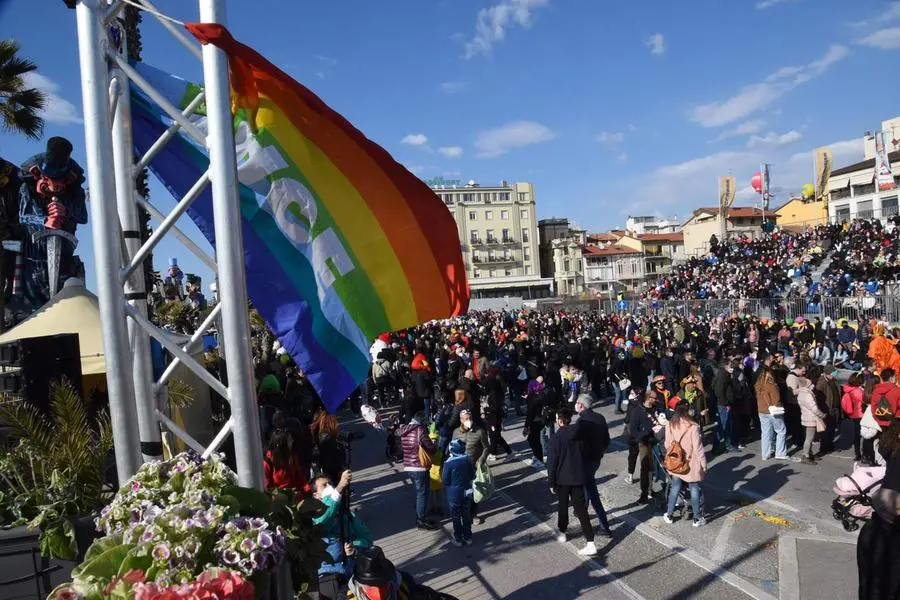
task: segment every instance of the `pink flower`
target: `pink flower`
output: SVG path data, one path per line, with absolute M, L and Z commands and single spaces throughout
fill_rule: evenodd
M 63 588 L 58 590 L 56 596 L 56 600 L 81 600 L 82 596 L 77 592 L 71 588 Z
M 216 572 L 206 571 L 199 576 L 197 580 L 198 587 L 196 596 L 201 600 L 219 600 L 223 599 L 238 600 L 254 600 L 254 587 L 252 583 L 243 579 L 241 575 L 230 571 L 220 570 Z

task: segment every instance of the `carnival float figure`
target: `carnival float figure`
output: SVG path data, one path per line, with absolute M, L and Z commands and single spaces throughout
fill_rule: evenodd
M 19 175 L 21 179 L 18 198 L 18 217 L 22 230 L 22 249 L 21 290 L 17 289 L 10 302 L 10 307 L 19 319 L 32 313 L 45 304 L 61 287 L 62 282 L 69 277 L 83 277 L 83 264 L 74 254 L 77 241 L 75 234 L 78 225 L 87 223 L 86 197 L 82 185 L 85 181 L 84 170 L 71 157 L 73 146 L 66 138 L 53 137 L 48 140 L 45 152 L 29 159 L 22 164 Z
M 898 341 L 888 334 L 888 330 L 884 324 L 879 323 L 872 326 L 873 336 L 869 344 L 867 355 L 873 362 L 874 370 L 878 373 L 887 368 L 891 368 L 896 372 L 900 372 L 900 355 L 897 348 Z

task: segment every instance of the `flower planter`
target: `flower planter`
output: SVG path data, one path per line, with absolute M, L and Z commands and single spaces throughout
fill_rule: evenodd
M 81 563 L 84 559 L 85 554 L 93 542 L 102 535 L 96 530 L 95 523 L 95 515 L 90 515 L 70 519 L 74 530 L 77 550 L 76 563 Z

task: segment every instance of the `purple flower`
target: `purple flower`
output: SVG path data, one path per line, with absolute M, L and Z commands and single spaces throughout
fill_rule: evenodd
M 134 492 L 138 491 L 141 487 L 141 483 L 137 480 L 133 480 L 131 483 L 131 490 Z
M 251 539 L 247 538 L 241 542 L 240 546 L 241 552 L 248 553 L 254 550 L 257 546 L 255 542 Z
M 266 527 L 268 523 L 264 519 L 260 518 L 252 518 L 249 522 L 251 526 L 255 529 L 260 529 Z
M 265 531 L 260 531 L 260 532 L 257 538 L 257 544 L 261 547 L 265 549 L 270 548 L 273 544 L 273 540 L 272 535 Z
M 226 549 L 221 553 L 221 557 L 223 561 L 227 564 L 232 565 L 237 564 L 240 558 L 238 553 L 230 549 Z
M 156 560 L 168 560 L 171 554 L 169 548 L 165 543 L 161 543 L 154 547 L 151 553 L 152 557 Z
M 243 517 L 237 517 L 232 522 L 237 529 L 242 531 L 247 529 L 248 525 L 248 520 Z

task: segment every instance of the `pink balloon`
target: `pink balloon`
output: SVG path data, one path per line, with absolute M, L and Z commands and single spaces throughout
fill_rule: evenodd
M 762 193 L 763 189 L 763 176 L 761 172 L 756 172 L 753 176 L 751 180 L 751 185 L 757 193 Z

